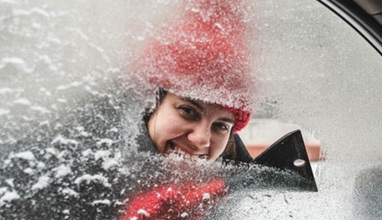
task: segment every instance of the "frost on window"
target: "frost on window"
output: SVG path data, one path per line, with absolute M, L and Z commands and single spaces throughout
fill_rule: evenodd
M 258 21 L 255 25 L 257 32 L 256 48 L 260 49 L 261 54 L 258 58 L 259 66 L 261 101 L 256 106 L 255 113 L 259 113 L 253 120 L 256 129 L 275 127 L 274 133 L 285 126 L 275 126 L 275 122 L 288 125 L 297 125 L 308 131 L 307 140 L 311 134 L 320 142 L 322 161 L 313 162 L 319 192 L 315 194 L 272 191 L 252 191 L 246 195 L 242 190 L 230 198 L 234 201 L 225 208 L 238 211 L 225 212 L 229 219 L 250 219 L 255 217 L 261 219 L 378 219 L 381 213 L 380 178 L 380 160 L 381 150 L 379 146 L 381 141 L 378 133 L 381 127 L 381 115 L 379 111 L 381 104 L 381 56 L 349 26 L 317 2 L 299 1 L 270 1 L 264 2 L 256 1 L 255 13 Z M 274 138 L 270 134 L 261 129 L 259 133 L 250 133 L 254 138 L 258 138 L 260 142 L 266 137 Z
M 138 194 L 146 188 L 192 180 L 202 183 L 218 177 L 228 180 L 228 195 L 218 207 L 211 203 L 213 194 L 204 193 L 202 209 L 212 207 L 206 219 L 287 219 L 358 218 L 379 216 L 380 210 L 376 204 L 381 204 L 381 198 L 372 196 L 381 191 L 378 177 L 380 161 L 379 139 L 381 95 L 380 57 L 349 28 L 317 2 L 258 1 L 250 5 L 254 10 L 240 18 L 253 29 L 253 33 L 245 33 L 245 40 L 236 44 L 248 43 L 251 49 L 248 63 L 254 67 L 256 90 L 253 106 L 255 113 L 251 122 L 261 126 L 263 136 L 268 138 L 276 133 L 274 127 L 261 124 L 264 120 L 291 125 L 306 130 L 306 137 L 319 140 L 324 160 L 314 162 L 314 171 L 319 189 L 318 193 L 298 192 L 294 186 L 303 180 L 291 173 L 285 173 L 262 167 L 240 167 L 179 162 L 180 157 L 166 158 L 137 152 L 144 144 L 139 138 L 146 109 L 156 105 L 155 92 L 138 74 L 151 74 L 150 69 L 131 69 L 148 60 L 135 61 L 147 47 L 147 42 L 161 40 L 160 30 L 171 28 L 185 9 L 180 7 L 179 1 L 68 1 L 64 3 L 49 1 L 19 1 L 0 0 L 0 178 L 0 217 L 7 219 L 118 219 L 131 194 Z M 218 103 L 221 96 L 206 90 L 195 90 L 193 97 Z M 235 94 L 221 93 L 235 105 L 240 105 L 240 92 L 247 93 L 239 89 Z M 222 60 L 216 59 L 216 65 L 233 58 L 221 53 Z M 252 132 L 242 131 L 241 135 L 251 141 Z M 184 219 L 193 214 L 185 211 L 178 215 Z M 241 64 L 230 60 L 235 68 L 242 68 Z M 180 172 L 179 168 L 192 167 L 188 172 Z M 175 57 L 161 57 L 164 63 Z M 144 209 L 138 211 L 143 215 L 150 214 Z M 186 9 L 198 13 L 198 7 Z M 216 24 L 219 31 L 225 25 Z M 196 85 L 188 84 L 190 91 Z M 165 192 L 177 189 L 168 187 Z M 241 51 L 233 54 L 242 56 Z M 168 82 L 176 82 L 170 77 Z M 250 80 L 242 83 L 252 84 Z
M 143 116 L 148 108 L 156 105 L 155 92 L 139 80 L 138 72 L 132 70 L 135 61 L 150 38 L 155 38 L 158 30 L 177 17 L 169 17 L 169 12 L 179 11 L 178 6 L 171 1 L 104 1 L 95 3 L 88 1 L 68 1 L 64 3 L 43 1 L 35 2 L 0 1 L 1 9 L 0 94 L 1 98 L 0 109 L 0 144 L 1 148 L 0 187 L 0 217 L 7 219 L 117 219 L 122 213 L 130 195 L 143 189 L 169 183 L 175 184 L 184 180 L 202 183 L 216 176 L 226 178 L 237 173 L 235 168 L 224 168 L 220 165 L 202 165 L 190 168 L 188 173 L 177 171 L 178 166 L 190 166 L 187 162 L 181 165 L 177 157 L 167 160 L 161 157 L 137 152 L 145 143 L 140 141 L 139 136 L 142 132 Z M 208 208 L 214 195 L 207 193 L 203 193 L 203 202 Z M 205 100 L 216 102 L 214 94 L 204 93 L 210 96 Z M 234 51 L 230 56 L 240 55 L 240 51 Z M 200 98 L 205 94 L 199 93 L 192 98 Z M 224 27 L 224 24 L 216 24 L 217 29 Z M 190 216 L 190 212 L 185 212 L 180 216 Z M 217 59 L 215 65 L 226 61 Z M 188 12 L 198 9 L 187 7 Z M 225 97 L 234 102 L 234 97 Z M 289 178 L 291 174 L 287 173 L 284 178 Z M 234 169 L 226 173 L 224 169 Z M 224 58 L 225 54 L 216 54 Z M 148 214 L 143 210 L 139 210 L 143 214 Z
M 115 16 L 118 10 L 123 8 L 122 2 L 109 3 L 107 8 L 105 3 L 97 4 L 73 1 L 60 4 L 46 1 L 34 2 L 1 1 L 1 41 L 0 63 L 1 81 L 0 91 L 1 101 L 0 108 L 1 134 L 0 215 L 2 219 L 66 219 L 93 218 L 91 212 L 104 211 L 105 218 L 115 215 L 115 207 L 119 200 L 115 197 L 118 188 L 114 186 L 114 178 L 118 178 L 118 171 L 124 148 L 120 146 L 128 147 L 132 139 L 125 139 L 123 133 L 136 131 L 134 121 L 139 114 L 137 100 L 133 97 L 140 97 L 127 89 L 123 94 L 113 78 L 113 74 L 122 74 L 120 62 L 128 57 L 129 46 L 111 42 L 128 41 L 128 35 L 117 29 L 126 30 Z M 125 117 L 126 113 L 131 111 L 132 117 Z M 113 20 L 117 22 L 108 24 Z

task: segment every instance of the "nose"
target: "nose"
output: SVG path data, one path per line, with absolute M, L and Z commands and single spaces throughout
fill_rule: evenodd
M 199 148 L 208 147 L 210 146 L 211 133 L 208 125 L 204 124 L 197 124 L 199 125 L 195 125 L 194 127 L 188 135 L 188 139 L 194 146 Z

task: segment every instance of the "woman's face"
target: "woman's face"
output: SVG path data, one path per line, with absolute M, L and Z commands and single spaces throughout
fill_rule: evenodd
M 148 127 L 149 135 L 154 144 L 159 152 L 165 155 L 172 153 L 182 154 L 186 158 L 205 158 L 211 161 L 216 160 L 223 152 L 229 139 L 232 128 L 234 124 L 234 119 L 233 114 L 220 105 L 216 104 L 211 104 L 178 96 L 168 92 L 163 99 L 160 105 L 152 115 L 148 123 Z

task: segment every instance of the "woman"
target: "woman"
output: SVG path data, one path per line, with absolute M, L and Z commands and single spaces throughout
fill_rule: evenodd
M 234 117 L 233 112 L 221 105 L 213 103 L 207 103 L 199 100 L 195 100 L 175 95 L 160 89 L 160 103 L 155 111 L 147 115 L 145 120 L 150 139 L 158 152 L 165 155 L 173 153 L 181 155 L 187 159 L 204 159 L 208 161 L 214 161 L 220 158 L 228 159 L 243 162 L 250 162 L 252 159 L 237 134 L 237 126 L 243 126 L 239 123 L 247 123 Z M 248 115 L 246 120 L 249 120 L 250 113 Z
M 174 19 L 173 24 L 163 27 L 151 42 L 147 44 L 142 54 L 133 65 L 133 77 L 135 81 L 151 88 L 152 93 L 156 93 L 157 97 L 156 105 L 145 116 L 145 132 L 138 141 L 142 149 L 160 153 L 164 155 L 176 154 L 181 155 L 186 159 L 203 159 L 211 162 L 221 159 L 226 159 L 242 162 L 248 162 L 252 159 L 239 137 L 237 132 L 244 128 L 250 119 L 253 102 L 254 86 L 254 80 L 251 74 L 250 51 L 247 45 L 248 36 L 250 32 L 245 15 L 246 5 L 240 1 L 196 1 L 185 1 L 185 10 L 179 18 Z M 175 184 L 157 185 L 150 189 L 129 198 L 124 219 L 170 219 L 188 217 L 198 220 L 205 210 L 201 204 L 205 204 L 207 195 L 209 204 L 213 204 L 214 199 L 223 195 L 225 191 L 225 182 L 219 178 L 203 183 L 192 181 Z M 149 138 L 149 144 L 142 144 Z
M 242 1 L 186 1 L 184 6 L 185 10 L 173 24 L 162 27 L 145 47 L 143 52 L 133 64 L 132 71 L 133 81 L 139 83 L 139 87 L 150 87 L 157 100 L 155 106 L 145 114 L 145 120 L 150 138 L 158 151 L 165 154 L 169 152 L 169 146 L 165 146 L 167 142 L 172 145 L 171 139 L 189 132 L 181 129 L 185 122 L 195 125 L 207 126 L 207 121 L 201 120 L 216 114 L 221 114 L 223 121 L 216 116 L 217 121 L 209 121 L 208 128 L 204 127 L 203 134 L 207 134 L 212 140 L 195 140 L 194 133 L 190 134 L 190 139 L 182 138 L 182 143 L 188 146 L 181 146 L 180 149 L 190 154 L 200 154 L 211 162 L 223 155 L 226 158 L 246 162 L 251 159 L 236 134 L 248 124 L 251 114 L 251 108 L 254 102 L 255 84 L 254 78 L 251 73 L 251 52 L 247 44 L 251 32 L 247 24 L 246 8 Z M 213 150 L 207 155 L 202 146 L 199 141 L 216 141 L 215 135 L 222 139 L 218 147 L 213 146 Z M 181 100 L 187 102 L 187 105 L 175 106 L 183 121 L 179 119 L 173 110 L 168 113 L 160 113 L 168 109 L 164 106 L 179 104 Z M 175 97 L 179 101 L 171 103 Z M 195 148 L 201 148 L 199 153 Z M 195 133 L 199 137 L 205 136 Z M 236 146 L 233 146 L 232 142 L 236 142 Z M 232 140 L 236 135 L 236 141 Z

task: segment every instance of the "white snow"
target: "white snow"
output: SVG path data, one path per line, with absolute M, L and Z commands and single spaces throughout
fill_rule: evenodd
M 41 176 L 40 178 L 39 176 L 38 182 L 33 185 L 32 185 L 31 189 L 34 190 L 40 190 L 48 186 L 51 179 L 49 176 Z
M 24 169 L 23 172 L 27 174 L 31 175 L 35 173 L 35 169 L 34 171 L 31 167 L 28 167 Z
M 34 70 L 30 68 L 29 68 L 26 63 L 22 58 L 16 57 L 5 57 L 7 58 L 2 58 L 0 62 L 0 70 L 6 66 L 10 64 L 11 65 L 13 65 L 18 68 L 23 72 L 28 73 L 30 73 Z
M 38 112 L 46 114 L 44 113 L 50 113 L 50 112 L 47 108 L 40 106 L 31 106 L 31 110 L 37 111 Z
M 107 138 L 103 138 L 105 139 L 102 139 L 96 143 L 98 147 L 99 146 L 106 145 L 108 147 L 109 147 L 115 142 L 112 140 Z
M 72 83 L 67 85 L 61 85 L 57 87 L 57 90 L 66 90 L 74 87 L 78 87 L 82 85 L 84 83 L 77 81 L 76 81 Z
M 1 195 L 5 194 L 8 190 L 7 187 L 0 187 L 0 195 Z
M 31 105 L 31 103 L 28 99 L 24 98 L 19 98 L 15 100 L 14 101 L 15 104 L 25 105 L 28 106 L 26 105 Z
M 150 217 L 150 215 L 147 211 L 143 209 L 139 209 L 138 212 L 139 215 L 143 215 L 147 217 Z
M 6 202 L 10 202 L 14 200 L 20 199 L 20 198 L 19 194 L 15 191 L 8 191 L 4 193 L 0 198 L 0 207 L 4 205 Z
M 75 126 L 75 130 L 77 130 L 80 134 L 82 136 L 87 137 L 91 136 L 91 133 L 85 131 L 85 128 L 81 126 L 77 126 L 76 128 Z
M 47 120 L 39 122 L 39 126 L 45 126 L 50 124 L 51 123 Z
M 109 180 L 105 177 L 101 175 L 98 174 L 94 175 L 86 174 L 82 176 L 77 178 L 74 182 L 79 185 L 80 184 L 83 182 L 86 182 L 88 184 L 92 182 L 96 182 L 101 183 L 106 187 L 110 187 L 112 185 L 107 181 Z
M 9 88 L 3 87 L 4 88 L 0 88 L 0 95 L 3 95 L 8 93 L 12 93 L 13 91 L 13 90 Z
M 10 157 L 13 158 L 18 158 L 31 161 L 33 160 L 37 160 L 36 159 L 34 155 L 31 151 L 23 151 L 25 152 L 20 152 L 15 154 Z
M 104 159 L 108 158 L 111 153 L 109 150 L 99 150 L 95 152 L 94 155 L 95 160 Z M 97 144 L 98 146 L 98 143 Z
M 10 110 L 8 109 L 4 109 L 0 108 L 0 116 L 9 114 L 10 112 Z
M 40 90 L 43 94 L 47 96 L 51 96 L 52 94 L 48 89 L 44 88 L 40 88 Z
M 58 143 L 68 145 L 66 144 L 71 144 L 75 145 L 79 144 L 78 141 L 74 140 L 75 139 L 66 138 L 61 135 L 58 135 L 53 139 L 52 144 L 54 144 Z
M 81 154 L 85 157 L 89 157 L 89 156 L 94 154 L 91 149 L 87 149 L 83 151 L 82 152 Z
M 9 178 L 11 179 L 6 179 L 5 181 L 9 186 L 14 187 L 14 182 L 13 184 L 14 178 Z
M 92 205 L 102 204 L 106 205 L 110 205 L 111 203 L 112 202 L 108 199 L 103 199 L 105 200 L 94 200 L 92 203 Z
M 118 160 L 110 158 L 108 158 L 104 160 L 102 164 L 102 168 L 106 170 L 112 169 L 112 168 L 120 166 L 119 165 L 119 164 Z
M 17 9 L 13 10 L 13 15 L 16 16 L 31 16 L 32 13 L 36 13 L 37 14 L 45 17 L 49 17 L 49 13 L 44 10 L 40 8 L 32 8 L 31 10 L 27 10 Z
M 183 212 L 180 216 L 181 218 L 185 218 L 190 216 L 189 215 L 187 212 Z
M 114 127 L 112 128 L 110 128 L 109 131 L 112 132 L 118 132 L 118 128 Z
M 91 135 L 91 133 L 85 131 L 81 131 L 80 135 L 84 137 L 90 137 Z
M 209 200 L 211 197 L 209 193 L 203 193 L 203 198 L 201 199 L 205 200 Z
M 36 166 L 38 169 L 42 169 L 46 167 L 46 164 L 43 162 L 39 161 L 38 163 L 37 161 L 37 166 Z
M 70 174 L 72 171 L 70 167 L 63 164 L 60 165 L 60 166 L 53 169 L 53 170 L 55 173 L 55 177 L 57 178 L 61 178 L 65 176 Z
M 68 195 L 76 197 L 80 194 L 78 193 L 74 190 L 70 188 L 64 188 L 63 190 L 62 188 L 62 193 L 66 195 Z
M 57 155 L 57 150 L 53 148 L 47 148 L 44 150 L 48 153 L 52 154 L 53 155 Z

